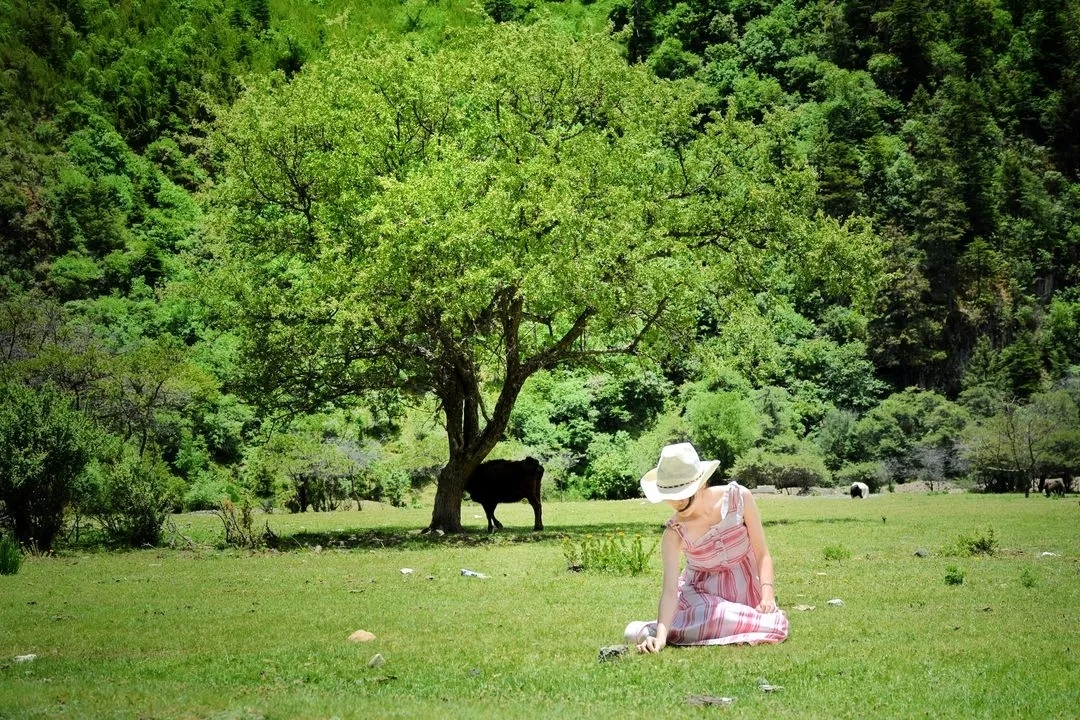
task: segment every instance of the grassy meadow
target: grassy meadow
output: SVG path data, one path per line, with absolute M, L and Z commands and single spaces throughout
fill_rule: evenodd
M 489 539 L 479 507 L 464 505 L 465 536 L 428 539 L 415 533 L 428 520 L 429 507 L 398 509 L 369 504 L 360 512 L 257 516 L 279 535 L 281 550 L 248 552 L 220 548 L 221 523 L 214 515 L 175 515 L 174 548 L 121 552 L 73 552 L 26 560 L 18 574 L 0 577 L 0 718 L 629 718 L 684 717 L 767 718 L 1075 718 L 1080 701 L 1080 508 L 1076 499 L 962 494 L 885 494 L 868 498 L 762 496 L 759 501 L 776 564 L 778 598 L 791 617 L 791 638 L 780 646 L 668 649 L 656 656 L 627 655 L 600 664 L 598 649 L 619 642 L 627 621 L 654 617 L 660 585 L 658 556 L 645 576 L 625 577 L 567 571 L 562 543 L 610 533 L 657 539 L 667 510 L 638 501 L 546 503 L 546 532 L 534 534 L 527 504 L 499 507 L 507 531 Z M 693 706 L 687 699 L 704 695 L 736 698 L 729 707 Z M 972 540 L 993 540 L 993 555 L 964 555 Z M 377 639 L 359 644 L 347 639 L 358 628 L 373 632 Z M 463 567 L 487 574 L 486 580 L 461 576 Z M 783 688 L 767 694 L 758 688 L 762 681 Z M 377 653 L 386 664 L 368 666 Z

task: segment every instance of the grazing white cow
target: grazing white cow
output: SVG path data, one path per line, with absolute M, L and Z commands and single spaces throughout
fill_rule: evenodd
M 861 499 L 869 496 L 870 490 L 867 484 L 858 481 L 852 483 L 850 489 L 850 495 L 852 499 L 857 498 Z

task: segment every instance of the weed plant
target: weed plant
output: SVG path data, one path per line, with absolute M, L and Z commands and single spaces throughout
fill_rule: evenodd
M 22 561 L 22 554 L 18 544 L 6 536 L 0 536 L 0 575 L 13 575 L 18 572 Z
M 237 513 L 236 506 L 229 500 L 222 501 L 216 514 L 222 522 L 224 529 L 224 541 L 225 545 L 243 548 L 255 548 L 265 544 L 266 536 L 271 534 L 267 525 L 267 532 L 260 536 L 253 528 L 253 509 L 250 501 L 245 498 L 241 503 L 239 515 Z
M 825 559 L 831 561 L 843 561 L 851 558 L 851 551 L 843 545 L 828 545 L 823 548 L 823 554 Z
M 955 565 L 951 565 L 946 568 L 945 581 L 946 585 L 959 585 L 963 584 L 965 575 L 963 570 L 959 567 Z
M 658 543 L 654 541 L 646 551 L 644 540 L 640 534 L 628 539 L 623 532 L 615 534 L 605 534 L 602 538 L 588 533 L 578 542 L 566 537 L 563 542 L 563 551 L 568 569 L 575 571 L 597 572 L 618 575 L 636 576 L 647 572 Z
M 944 555 L 967 557 L 983 555 L 988 556 L 994 555 L 998 548 L 998 542 L 995 536 L 993 528 L 988 528 L 985 533 L 972 532 L 959 535 L 952 546 L 947 546 L 943 551 Z

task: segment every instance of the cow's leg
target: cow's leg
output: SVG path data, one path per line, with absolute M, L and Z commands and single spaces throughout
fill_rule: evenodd
M 497 504 L 483 505 L 488 521 L 488 532 L 491 533 L 496 529 L 502 529 L 502 525 L 495 517 L 494 512 Z
M 540 500 L 538 496 L 529 497 L 528 500 L 534 511 L 534 531 L 543 531 L 542 514 L 542 508 Z

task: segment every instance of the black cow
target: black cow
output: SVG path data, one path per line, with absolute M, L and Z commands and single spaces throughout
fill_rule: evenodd
M 519 461 L 495 460 L 485 462 L 478 466 L 466 481 L 465 490 L 473 500 L 483 507 L 487 516 L 489 533 L 502 528 L 502 524 L 495 518 L 494 511 L 499 503 L 517 502 L 523 499 L 528 500 L 534 511 L 534 530 L 538 531 L 543 530 L 541 506 L 541 481 L 545 468 L 532 456 Z

